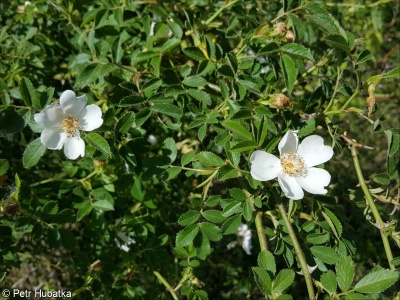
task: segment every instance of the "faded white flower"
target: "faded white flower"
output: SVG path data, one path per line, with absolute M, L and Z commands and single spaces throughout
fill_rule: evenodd
M 87 131 L 91 131 L 101 126 L 103 122 L 101 109 L 96 105 L 92 104 L 86 106 L 88 100 L 85 94 L 76 98 L 76 94 L 71 90 L 65 90 L 58 101 L 48 106 L 42 111 L 34 115 L 35 121 L 44 127 L 40 137 L 41 143 L 49 149 L 58 150 L 64 147 L 64 152 L 67 158 L 74 160 L 80 156 L 84 157 L 85 151 L 85 144 L 80 135 L 80 130 Z
M 283 137 L 278 146 L 280 154 L 280 159 L 271 154 L 264 151 L 256 150 L 250 158 L 251 166 L 251 174 L 253 178 L 262 181 L 274 180 L 277 176 L 279 184 L 285 194 L 285 196 L 294 200 L 301 200 L 304 196 L 303 189 L 312 194 L 327 194 L 325 187 L 330 183 L 331 176 L 326 170 L 313 167 L 328 161 L 333 155 L 333 149 L 329 146 L 325 146 L 322 138 L 316 135 L 312 135 L 305 138 L 299 146 L 298 143 L 298 137 L 295 131 L 289 130 Z
M 238 241 L 234 241 L 228 244 L 226 248 L 231 249 L 236 246 L 241 244 L 242 247 L 246 254 L 251 255 L 252 243 L 251 239 L 252 235 L 252 234 L 247 224 L 242 223 L 239 227 L 236 233 L 237 237 L 238 237 Z
M 137 243 L 136 242 L 136 241 L 128 236 L 125 232 L 119 231 L 118 230 L 117 235 L 121 240 L 124 243 L 122 243 L 116 238 L 115 237 L 115 242 L 118 248 L 125 252 L 129 252 L 130 248 L 129 245 Z
M 237 232 L 238 237 L 241 239 L 242 247 L 246 254 L 251 255 L 252 243 L 251 239 L 252 235 L 250 229 L 249 229 L 247 224 L 241 224 L 238 229 Z

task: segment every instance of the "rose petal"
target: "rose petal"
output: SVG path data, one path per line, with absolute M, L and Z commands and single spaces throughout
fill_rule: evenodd
M 297 181 L 296 182 L 296 178 L 291 176 L 287 174 L 282 171 L 278 175 L 278 181 L 281 188 L 285 194 L 285 196 L 291 199 L 296 200 L 300 200 L 304 197 L 304 193 L 301 187 Z
M 74 160 L 81 156 L 83 157 L 85 153 L 85 145 L 83 140 L 79 137 L 73 137 L 71 138 L 67 138 L 65 142 L 64 148 L 64 152 L 67 158 Z
M 252 155 L 250 159 L 251 167 L 251 174 L 254 179 L 262 181 L 267 181 L 276 178 L 281 170 L 280 160 L 273 155 L 264 151 L 256 150 Z
M 44 125 L 46 118 L 44 111 L 39 112 L 41 113 L 36 113 L 34 116 L 34 118 L 35 122 L 39 124 Z
M 102 125 L 103 121 L 102 117 L 102 113 L 101 108 L 96 105 L 92 104 L 87 106 L 86 106 L 79 115 L 80 123 L 80 129 L 84 130 L 85 131 L 91 131 L 98 128 Z
M 327 161 L 332 158 L 333 154 L 333 149 L 329 146 L 325 146 L 323 138 L 316 135 L 312 135 L 307 137 L 303 140 L 299 146 L 297 151 L 303 160 L 307 168 L 315 166 L 323 163 Z
M 279 151 L 281 156 L 286 153 L 295 152 L 297 149 L 298 141 L 298 137 L 295 131 L 289 130 L 283 137 L 280 142 L 278 146 Z
M 64 118 L 65 117 L 63 111 L 61 107 L 57 106 L 57 107 L 48 108 L 44 110 L 39 114 L 35 115 L 34 119 L 39 121 L 43 121 L 43 123 L 38 123 L 43 125 L 48 128 L 61 128 L 61 125 Z
M 58 129 L 50 128 L 44 128 L 41 134 L 41 143 L 49 149 L 56 150 L 57 150 L 61 149 L 64 144 L 66 137 L 67 136 Z
M 315 194 L 326 194 L 327 192 L 328 191 L 324 188 L 329 185 L 331 179 L 331 175 L 326 170 L 318 168 L 308 168 L 307 171 L 307 175 L 304 177 L 296 177 L 297 182 L 298 182 L 303 189 L 310 193 Z
M 87 99 L 86 95 L 83 95 L 79 97 L 76 97 L 76 95 L 74 91 L 70 90 L 65 90 L 60 97 L 60 104 L 66 114 L 78 115 L 83 110 L 86 105 L 87 101 Z

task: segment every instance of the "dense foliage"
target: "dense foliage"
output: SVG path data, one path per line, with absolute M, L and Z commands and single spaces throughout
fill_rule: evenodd
M 103 0 L 98 1 L 51 0 L 0 1 L 0 289 L 41 290 L 68 290 L 78 299 L 307 299 L 393 299 L 399 296 L 400 238 L 397 224 L 400 209 L 399 150 L 400 143 L 399 108 L 399 5 L 389 0 L 320 1 L 194 0 L 170 1 Z M 265 151 L 279 157 L 281 140 L 289 130 L 297 131 L 300 142 L 310 135 L 319 135 L 334 151 L 333 158 L 319 166 L 332 175 L 327 194 L 305 192 L 304 199 L 297 201 L 286 198 L 280 180 L 259 181 L 254 178 L 250 159 L 255 150 Z M 36 115 L 58 105 L 60 97 L 66 89 L 88 97 L 88 103 L 101 107 L 103 122 L 99 128 L 79 132 L 86 145 L 84 156 L 71 160 L 60 150 L 49 150 L 40 138 L 44 130 Z M 251 231 L 252 253 L 242 231 L 237 231 L 245 223 Z

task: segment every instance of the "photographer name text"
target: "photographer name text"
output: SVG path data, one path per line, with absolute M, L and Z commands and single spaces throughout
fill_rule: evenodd
M 71 298 L 72 296 L 71 292 L 69 291 L 61 290 L 51 291 L 38 289 L 36 290 L 29 290 L 9 289 L 11 290 L 6 289 L 2 291 L 2 296 L 6 297 L 6 298 L 10 297 L 31 298 L 29 297 L 40 298 L 51 298 L 49 297 L 58 298 Z

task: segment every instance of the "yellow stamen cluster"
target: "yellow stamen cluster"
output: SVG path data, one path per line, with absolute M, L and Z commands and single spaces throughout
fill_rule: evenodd
M 284 172 L 291 176 L 300 175 L 304 175 L 305 171 L 305 167 L 304 163 L 302 159 L 298 154 L 294 152 L 289 152 L 291 153 L 286 153 L 280 157 L 280 162 Z
M 61 131 L 66 133 L 68 138 L 74 137 L 79 135 L 79 126 L 80 126 L 79 122 L 79 118 L 77 118 L 73 115 L 72 114 L 68 114 L 64 119 L 62 123 Z

